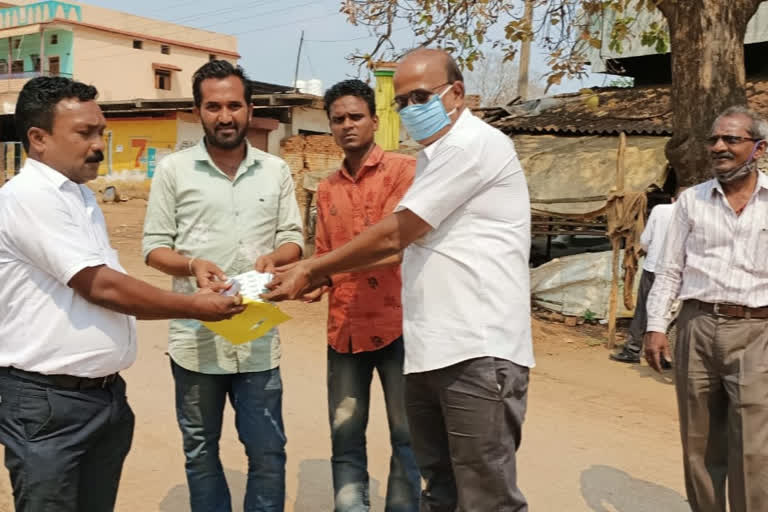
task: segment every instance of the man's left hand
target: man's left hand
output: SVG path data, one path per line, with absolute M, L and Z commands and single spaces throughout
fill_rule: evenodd
M 277 302 L 287 300 L 295 300 L 300 298 L 314 288 L 311 282 L 311 273 L 307 261 L 304 260 L 299 262 L 275 269 L 275 277 L 267 286 L 269 292 L 260 296 L 265 300 Z
M 257 272 L 264 273 L 275 273 L 276 265 L 275 260 L 272 254 L 268 254 L 259 257 L 256 261 L 254 267 Z

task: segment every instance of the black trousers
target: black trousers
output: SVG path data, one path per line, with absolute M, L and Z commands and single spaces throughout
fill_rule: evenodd
M 528 512 L 527 502 L 517 485 L 516 452 L 520 445 L 528 389 L 529 369 L 506 360 L 484 357 L 465 361 L 449 367 L 427 372 L 406 375 L 406 407 L 413 449 L 426 485 L 420 500 L 420 512 Z
M 5 448 L 5 464 L 10 474 L 16 510 L 24 512 L 111 512 L 114 508 L 123 462 L 131 446 L 134 424 L 134 416 L 126 400 L 124 380 L 120 377 L 103 388 L 75 390 L 61 388 L 29 380 L 3 371 L 0 375 L 0 442 Z
M 655 280 L 655 273 L 643 269 L 638 290 L 636 307 L 629 331 L 629 336 L 624 346 L 626 350 L 630 351 L 638 355 L 642 349 L 644 336 L 646 331 L 647 321 L 647 299 Z

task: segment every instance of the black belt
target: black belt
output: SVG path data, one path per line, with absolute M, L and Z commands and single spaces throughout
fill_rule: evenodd
M 721 303 L 709 303 L 696 300 L 694 302 L 701 311 L 718 316 L 748 319 L 754 318 L 759 319 L 764 319 L 768 318 L 768 306 L 753 308 L 740 305 Z
M 117 372 L 103 377 L 94 378 L 82 377 L 58 374 L 44 374 L 35 372 L 31 372 L 11 367 L 0 367 L 0 375 L 5 375 L 32 382 L 39 384 L 73 390 L 81 390 L 101 388 L 105 388 L 115 382 L 119 375 Z

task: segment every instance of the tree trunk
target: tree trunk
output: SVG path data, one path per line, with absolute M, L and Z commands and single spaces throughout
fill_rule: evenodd
M 746 87 L 743 45 L 747 23 L 754 14 L 762 0 L 666 0 L 658 6 L 669 23 L 672 80 L 671 95 L 673 135 L 666 147 L 666 156 L 674 169 L 680 185 L 690 185 L 702 182 L 710 177 L 710 163 L 706 151 L 704 140 L 710 131 L 712 122 L 721 111 L 732 105 L 746 105 Z

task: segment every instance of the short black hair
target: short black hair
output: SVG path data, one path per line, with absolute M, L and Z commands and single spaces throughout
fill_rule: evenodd
M 193 96 L 195 106 L 199 108 L 202 103 L 202 98 L 201 85 L 204 80 L 213 78 L 220 79 L 224 79 L 230 76 L 236 76 L 242 81 L 244 88 L 244 98 L 247 105 L 251 103 L 252 89 L 251 83 L 242 67 L 233 65 L 229 61 L 221 60 L 211 60 L 199 68 L 193 75 Z
M 324 96 L 324 106 L 329 119 L 330 117 L 330 110 L 332 103 L 344 96 L 354 96 L 363 100 L 367 103 L 371 117 L 376 116 L 376 109 L 375 94 L 373 89 L 369 85 L 362 81 L 357 79 L 351 79 L 342 81 L 337 83 L 327 90 Z
M 24 149 L 29 154 L 29 145 L 28 130 L 33 127 L 40 128 L 52 134 L 54 120 L 54 109 L 61 100 L 75 98 L 81 101 L 91 101 L 96 99 L 98 92 L 95 87 L 64 77 L 56 76 L 43 76 L 31 79 L 24 85 L 17 99 L 14 118 L 17 133 L 21 138 Z

